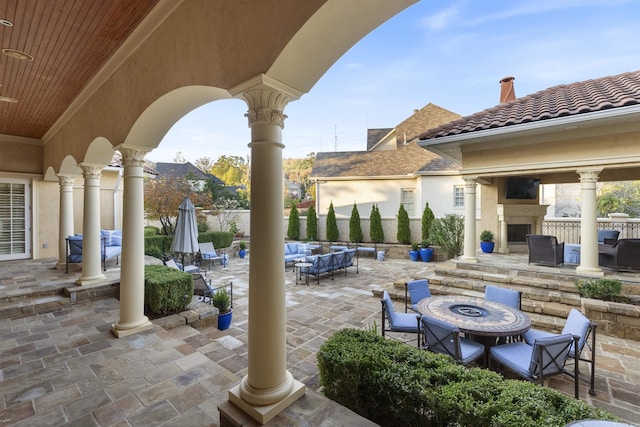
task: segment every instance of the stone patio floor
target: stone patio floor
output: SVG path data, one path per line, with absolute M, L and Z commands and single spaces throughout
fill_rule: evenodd
M 248 259 L 232 258 L 227 268 L 217 266 L 207 274 L 218 285 L 234 282 L 234 317 L 229 330 L 220 331 L 213 327 L 194 328 L 186 326 L 165 329 L 157 324 L 150 331 L 119 339 L 110 332 L 111 324 L 118 320 L 119 307 L 117 299 L 107 298 L 66 306 L 47 313 L 0 319 L 0 426 L 219 426 L 218 405 L 227 400 L 227 391 L 245 375 L 247 365 Z M 267 424 L 274 426 L 360 426 L 375 425 L 321 396 L 315 355 L 321 344 L 341 328 L 362 328 L 380 322 L 380 300 L 371 294 L 372 289 L 389 288 L 398 279 L 430 276 L 435 264 L 393 259 L 378 261 L 362 258 L 358 273 L 351 268 L 346 276 L 322 277 L 318 285 L 312 276 L 309 285 L 296 284 L 295 275 L 290 268 L 286 274 L 287 333 L 288 368 L 295 378 L 307 385 L 307 395 Z M 628 422 L 640 424 L 640 343 L 598 334 L 596 381 L 597 397 L 588 396 L 586 384 L 581 384 L 581 398 L 591 404 L 612 412 Z M 71 284 L 80 275 L 53 269 L 55 259 L 0 262 L 0 295 L 16 287 L 36 289 L 56 283 Z M 572 379 L 557 375 L 548 385 L 572 395 Z

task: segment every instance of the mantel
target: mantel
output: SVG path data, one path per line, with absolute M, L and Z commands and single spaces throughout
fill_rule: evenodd
M 500 219 L 504 219 L 505 216 L 534 217 L 543 217 L 546 215 L 547 209 L 549 205 L 527 204 L 497 204 L 497 213 Z

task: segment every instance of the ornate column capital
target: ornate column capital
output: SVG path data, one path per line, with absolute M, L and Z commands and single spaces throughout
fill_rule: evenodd
M 121 144 L 115 147 L 122 154 L 122 158 L 123 166 L 133 166 L 144 167 L 144 158 L 150 150 L 146 147 L 123 144 Z
M 283 112 L 286 105 L 291 101 L 299 98 L 302 93 L 264 74 L 261 74 L 231 89 L 230 93 L 235 96 L 241 96 L 245 101 L 249 107 L 248 111 L 245 115 L 248 119 L 250 128 L 257 124 L 272 124 L 284 129 L 284 121 L 287 117 Z
M 86 179 L 101 179 L 101 172 L 104 167 L 103 165 L 92 164 L 88 163 L 79 163 L 77 167 L 80 167 L 83 172 L 83 177 Z
M 467 189 L 467 188 L 475 190 L 477 186 L 478 182 L 477 178 L 463 178 L 463 179 L 465 183 L 465 189 Z
M 585 168 L 583 169 L 578 169 L 576 171 L 579 175 L 579 179 L 581 183 L 597 182 L 599 177 L 599 173 L 604 169 L 600 168 Z
M 61 187 L 68 186 L 72 186 L 75 178 L 76 176 L 74 175 L 58 174 L 59 183 Z

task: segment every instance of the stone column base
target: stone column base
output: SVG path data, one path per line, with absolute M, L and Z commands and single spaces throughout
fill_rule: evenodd
M 250 423 L 256 421 L 261 424 L 265 424 L 305 394 L 305 385 L 299 381 L 294 379 L 292 390 L 285 398 L 280 401 L 270 405 L 260 406 L 253 406 L 244 401 L 240 395 L 240 385 L 238 384 L 229 390 L 229 401 L 218 406 L 220 413 L 220 427 L 234 427 L 256 425 Z M 228 406 L 227 402 L 234 403 Z M 247 415 L 252 418 L 250 420 Z
M 134 327 L 125 329 L 118 329 L 117 324 L 113 324 L 111 329 L 113 334 L 118 338 L 120 338 L 135 334 L 144 331 L 148 330 L 153 328 L 153 324 L 150 321 L 146 320 L 142 323 Z

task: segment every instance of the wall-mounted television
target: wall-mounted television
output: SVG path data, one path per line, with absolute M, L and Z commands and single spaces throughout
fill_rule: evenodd
M 538 198 L 538 191 L 540 180 L 535 178 L 508 178 L 507 182 L 505 199 L 524 199 L 529 200 Z

